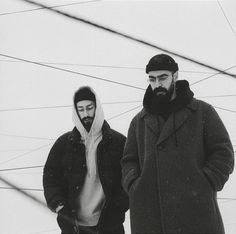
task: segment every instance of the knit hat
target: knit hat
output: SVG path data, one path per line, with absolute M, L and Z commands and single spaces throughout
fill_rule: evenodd
M 76 105 L 79 101 L 86 100 L 90 100 L 94 102 L 95 103 L 96 103 L 96 99 L 94 94 L 88 86 L 84 86 L 82 87 L 78 90 L 76 92 L 74 96 L 74 102 Z
M 175 72 L 178 71 L 178 65 L 173 58 L 166 54 L 159 54 L 157 55 L 156 55 L 150 59 L 148 64 L 146 66 L 146 73 L 151 72 L 149 71 L 166 70 Z

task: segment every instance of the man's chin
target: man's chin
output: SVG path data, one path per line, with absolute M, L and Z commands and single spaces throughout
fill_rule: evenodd
M 165 96 L 166 94 L 166 92 L 158 92 L 154 94 L 157 96 Z

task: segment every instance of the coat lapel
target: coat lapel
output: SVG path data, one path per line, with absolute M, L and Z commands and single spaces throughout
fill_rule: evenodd
M 195 100 L 194 100 L 184 108 L 176 112 L 171 114 L 164 125 L 159 138 L 157 142 L 157 144 L 159 144 L 165 140 L 172 134 L 179 129 L 190 116 L 193 113 L 191 112 L 197 109 L 197 104 Z
M 148 115 L 145 116 L 145 123 L 149 130 L 157 137 L 158 137 L 160 133 L 159 132 L 159 128 L 157 118 L 153 115 L 148 114 Z

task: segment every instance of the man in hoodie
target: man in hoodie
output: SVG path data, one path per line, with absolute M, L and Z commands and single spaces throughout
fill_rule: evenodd
M 173 58 L 165 54 L 158 54 L 150 59 L 146 67 L 146 72 L 148 76 L 149 85 L 144 96 L 143 103 L 144 108 L 133 119 L 130 126 L 122 160 L 122 176 L 123 186 L 129 195 L 130 201 L 130 211 L 131 233 L 136 234 L 224 234 L 224 229 L 215 194 L 222 189 L 233 170 L 234 163 L 233 148 L 227 132 L 219 116 L 212 106 L 202 101 L 195 99 L 187 81 L 178 79 L 178 65 Z
M 128 206 L 128 198 L 121 185 L 121 168 L 120 163 L 126 138 L 121 134 L 110 128 L 104 117 L 102 106 L 95 92 L 89 86 L 83 86 L 75 93 L 73 103 L 73 119 L 75 126 L 73 130 L 64 134 L 57 139 L 50 152 L 44 168 L 43 182 L 44 188 L 44 194 L 49 208 L 53 211 L 58 213 L 57 220 L 63 234 L 73 234 L 77 233 L 84 234 L 124 234 L 123 224 Z

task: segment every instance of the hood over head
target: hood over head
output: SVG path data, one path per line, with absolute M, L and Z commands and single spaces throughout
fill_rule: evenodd
M 99 99 L 95 92 L 91 87 L 87 86 L 81 86 L 75 93 L 73 99 L 73 121 L 77 129 L 81 135 L 81 139 L 85 141 L 90 137 L 93 137 L 101 135 L 101 132 L 104 121 L 104 115 L 102 107 Z M 87 131 L 82 123 L 78 113 L 76 104 L 82 100 L 91 100 L 95 102 L 96 109 L 92 125 L 89 131 L 88 133 Z

